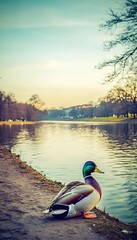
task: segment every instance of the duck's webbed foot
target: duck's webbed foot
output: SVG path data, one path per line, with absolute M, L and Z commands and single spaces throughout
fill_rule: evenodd
M 82 218 L 87 219 L 91 219 L 96 218 L 96 214 L 92 212 L 84 212 L 81 214 Z

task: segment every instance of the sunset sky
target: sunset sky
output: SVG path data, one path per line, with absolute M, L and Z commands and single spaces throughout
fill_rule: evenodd
M 108 31 L 99 31 L 99 24 L 104 22 L 108 18 L 108 11 L 111 7 L 114 10 L 119 7 L 119 0 L 0 0 L 0 90 L 7 93 L 11 92 L 15 94 L 17 101 L 25 102 L 30 98 L 32 94 L 38 94 L 42 100 L 46 103 L 47 108 L 56 107 L 67 107 L 95 101 L 99 98 L 104 96 L 112 85 L 102 85 L 101 82 L 109 69 L 97 70 L 95 66 L 104 60 L 109 58 L 111 53 L 103 51 L 103 43 L 112 36 Z

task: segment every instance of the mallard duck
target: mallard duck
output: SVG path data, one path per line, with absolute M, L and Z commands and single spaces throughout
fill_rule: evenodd
M 79 216 L 81 215 L 84 218 L 93 218 L 97 216 L 93 213 L 88 211 L 93 209 L 97 204 L 100 200 L 102 195 L 101 188 L 98 183 L 91 175 L 92 172 L 105 173 L 98 169 L 95 163 L 91 161 L 87 161 L 84 165 L 82 170 L 83 176 L 85 180 L 85 184 L 84 182 L 75 181 L 71 182 L 64 187 L 63 188 L 54 198 L 50 207 L 43 212 L 47 213 L 51 213 L 54 217 L 61 218 L 69 218 Z

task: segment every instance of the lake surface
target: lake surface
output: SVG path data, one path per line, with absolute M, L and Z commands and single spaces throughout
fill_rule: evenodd
M 15 154 L 20 154 L 21 159 L 47 176 L 47 178 L 65 183 L 75 180 L 83 181 L 81 170 L 84 163 L 88 160 L 93 160 L 101 170 L 105 172 L 105 174 L 92 173 L 93 175 L 99 182 L 102 188 L 103 196 L 97 207 L 106 211 L 112 216 L 114 216 L 127 223 L 132 223 L 137 222 L 137 123 L 98 123 L 76 122 L 44 122 L 32 125 L 0 125 L 0 144 L 10 147 Z

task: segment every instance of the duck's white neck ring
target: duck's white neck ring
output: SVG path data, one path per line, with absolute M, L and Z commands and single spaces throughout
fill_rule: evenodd
M 89 175 L 85 177 L 85 179 L 89 177 L 91 177 L 91 175 Z

